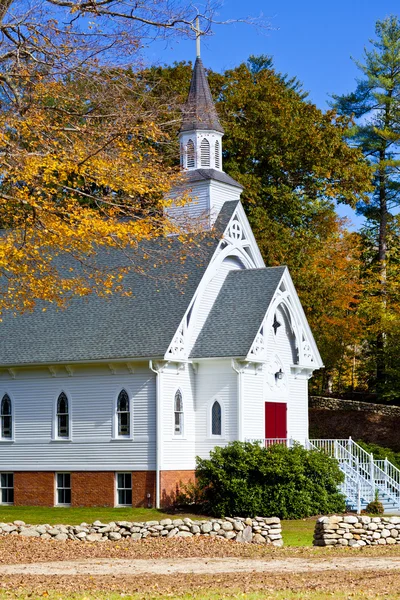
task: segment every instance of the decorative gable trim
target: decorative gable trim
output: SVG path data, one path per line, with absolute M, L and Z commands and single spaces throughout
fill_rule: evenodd
M 296 291 L 288 270 L 286 268 L 272 300 L 269 306 L 263 321 L 252 344 L 246 359 L 250 361 L 266 362 L 268 358 L 267 340 L 269 331 L 273 327 L 277 308 L 282 306 L 288 317 L 296 342 L 297 356 L 297 360 L 293 366 L 295 372 L 302 373 L 306 370 L 308 377 L 315 370 L 322 367 L 323 363 Z
M 263 268 L 265 265 L 243 208 L 240 201 L 227 226 L 198 287 L 174 336 L 164 356 L 165 360 L 187 360 L 195 340 L 192 339 L 193 330 L 201 301 L 209 283 L 217 273 L 226 257 L 235 257 L 239 259 L 246 269 Z

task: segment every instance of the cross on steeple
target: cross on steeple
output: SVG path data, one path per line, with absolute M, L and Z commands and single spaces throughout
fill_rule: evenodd
M 200 58 L 200 41 L 201 33 L 199 23 L 199 18 L 197 15 L 196 20 L 196 28 L 195 26 L 196 34 L 196 58 Z

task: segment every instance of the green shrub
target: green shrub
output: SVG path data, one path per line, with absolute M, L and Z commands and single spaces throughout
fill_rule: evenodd
M 400 453 L 396 452 L 389 448 L 383 447 L 373 443 L 368 443 L 358 440 L 357 443 L 367 452 L 372 454 L 376 460 L 383 460 L 386 458 L 400 470 Z
M 367 514 L 378 515 L 383 515 L 384 513 L 384 508 L 382 503 L 378 500 L 374 500 L 369 503 L 366 507 L 365 511 L 363 511 Z
M 289 448 L 279 444 L 264 448 L 257 444 L 234 442 L 225 447 L 216 447 L 210 454 L 210 459 L 197 459 L 196 475 L 200 496 L 203 500 L 203 510 L 214 516 L 277 516 L 283 519 L 293 519 L 345 511 L 344 497 L 338 490 L 338 486 L 343 480 L 343 475 L 338 466 L 337 461 L 316 450 L 307 450 L 299 445 Z

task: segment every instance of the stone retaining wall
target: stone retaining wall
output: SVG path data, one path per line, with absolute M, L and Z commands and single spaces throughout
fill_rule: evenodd
M 400 406 L 392 406 L 352 400 L 338 399 L 328 397 L 312 396 L 309 399 L 309 408 L 327 410 L 342 410 L 357 411 L 373 413 L 380 415 L 395 417 L 400 418 Z
M 338 516 L 322 517 L 317 520 L 315 528 L 313 546 L 348 546 L 357 547 L 369 545 L 389 545 L 400 544 L 400 517 L 372 517 L 360 515 L 362 516 Z
M 22 521 L 14 521 L 14 523 L 0 523 L 0 536 L 11 535 L 19 535 L 23 537 L 34 537 L 46 540 L 53 539 L 60 541 L 73 540 L 92 542 L 116 541 L 123 539 L 139 540 L 149 538 L 159 537 L 172 538 L 189 538 L 201 536 L 213 537 L 240 542 L 250 542 L 283 546 L 280 519 L 275 517 L 269 518 L 255 517 L 257 518 L 230 518 L 193 521 L 189 518 L 179 519 L 164 519 L 160 521 L 135 522 L 121 521 L 111 522 L 106 524 L 96 521 L 92 524 L 82 523 L 78 526 L 64 525 L 27 525 Z

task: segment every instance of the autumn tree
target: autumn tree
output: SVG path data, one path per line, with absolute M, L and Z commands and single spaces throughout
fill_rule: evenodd
M 392 16 L 376 23 L 376 40 L 371 41 L 372 48 L 364 50 L 364 61 L 356 63 L 362 74 L 354 92 L 341 96 L 335 96 L 335 106 L 341 115 L 354 115 L 357 124 L 348 131 L 348 138 L 353 146 L 360 148 L 374 169 L 374 189 L 367 202 L 358 203 L 358 212 L 366 217 L 364 240 L 367 245 L 365 271 L 368 290 L 366 311 L 369 315 L 369 354 L 374 357 L 374 376 L 369 380 L 381 394 L 390 384 L 388 354 L 388 336 L 392 327 L 397 328 L 397 291 L 398 271 L 396 265 L 398 250 L 398 220 L 396 215 L 400 202 L 400 154 L 400 24 L 397 17 Z
M 196 11 L 184 4 L 157 0 L 117 3 L 113 1 L 43 0 L 33 4 L 5 0 L 0 6 L 0 142 L 1 146 L 0 221 L 3 231 L 0 243 L 0 309 L 11 308 L 21 310 L 32 307 L 37 299 L 64 304 L 73 294 L 108 293 L 119 284 L 122 273 L 99 268 L 92 258 L 101 246 L 116 247 L 135 246 L 143 240 L 170 232 L 172 227 L 163 210 L 168 201 L 169 192 L 179 176 L 178 169 L 165 167 L 162 149 L 170 142 L 169 125 L 161 120 L 162 104 L 145 100 L 146 92 L 134 75 L 139 65 L 139 52 L 145 41 L 160 36 L 193 34 Z M 202 16 L 204 30 L 212 20 L 212 9 L 208 6 Z M 60 269 L 59 254 L 68 257 L 69 269 Z

